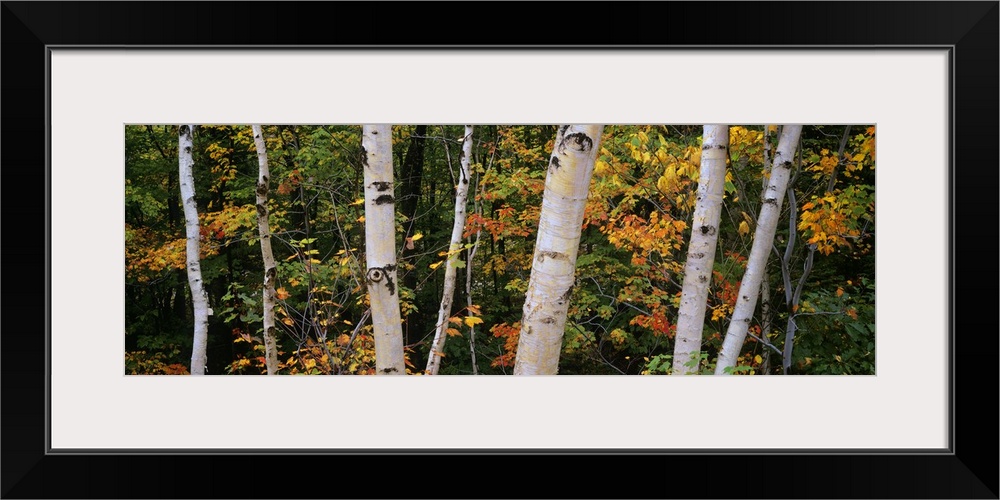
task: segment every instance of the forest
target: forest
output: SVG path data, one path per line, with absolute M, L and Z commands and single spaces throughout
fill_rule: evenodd
M 653 375 L 662 374 L 773 375 L 875 375 L 875 125 L 730 125 L 155 125 L 125 125 L 125 305 L 124 374 L 303 375 L 389 374 L 440 375 Z

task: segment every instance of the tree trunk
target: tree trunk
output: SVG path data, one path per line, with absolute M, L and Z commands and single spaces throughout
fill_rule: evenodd
M 697 201 L 693 216 L 679 311 L 673 359 L 672 374 L 685 374 L 698 373 L 707 301 L 716 250 L 726 172 L 726 160 L 729 142 L 728 125 L 705 125 L 704 130 Z
M 438 373 L 445 343 L 456 282 L 457 264 L 461 256 L 462 242 L 462 235 L 465 227 L 468 191 L 470 178 L 470 166 L 473 141 L 473 125 L 466 125 L 460 162 L 460 174 L 457 180 L 453 229 L 448 252 L 442 296 L 435 333 L 431 346 L 426 369 L 427 374 L 434 375 Z
M 265 362 L 268 375 L 276 375 L 278 368 L 278 360 L 276 340 L 277 333 L 274 314 L 275 304 L 275 291 L 276 265 L 271 246 L 271 233 L 269 227 L 269 214 L 267 204 L 270 175 L 266 148 L 261 125 L 253 125 L 252 127 L 259 165 L 259 173 L 256 191 L 256 208 L 261 250 L 264 267 L 263 296 L 263 335 L 265 347 Z
M 200 266 L 200 227 L 195 196 L 195 189 L 193 173 L 193 125 L 180 125 L 179 130 L 179 138 L 178 147 L 180 188 L 184 211 L 186 230 L 186 259 L 188 282 L 191 290 L 194 318 L 193 346 L 190 371 L 191 375 L 202 375 L 206 374 L 207 351 L 208 316 L 212 313 L 209 308 L 207 295 L 204 289 Z
M 802 127 L 798 125 L 785 125 L 782 130 L 767 186 L 764 190 L 762 197 L 763 201 L 750 254 L 738 294 L 735 308 L 717 361 L 715 374 L 727 374 L 727 368 L 734 367 L 742 347 L 759 298 L 760 286 L 767 259 L 772 247 L 782 204 L 791 171 L 792 163 Z
M 393 170 L 392 166 L 391 125 L 363 125 L 362 160 L 364 172 L 366 260 L 368 269 L 366 276 L 374 333 L 377 374 L 405 374 L 404 353 L 399 302 L 398 298 L 395 247 L 395 205 L 393 193 Z
M 402 184 L 402 193 L 400 197 L 400 211 L 406 219 L 404 239 L 413 236 L 416 224 L 415 220 L 420 198 L 426 143 L 427 125 L 417 125 L 410 137 L 410 142 L 400 169 Z M 422 315 L 416 314 L 408 316 L 406 324 L 406 345 L 415 343 L 422 334 Z M 409 290 L 416 291 L 418 280 L 418 273 L 413 269 L 403 275 L 402 280 L 404 286 Z M 401 260 L 405 262 L 416 260 L 414 256 L 419 250 L 403 246 Z
M 523 310 L 519 342 L 514 371 L 515 375 L 556 374 L 574 278 L 583 218 L 592 173 L 603 129 L 602 125 L 565 125 L 558 128 L 552 155 L 548 167 L 531 272 Z

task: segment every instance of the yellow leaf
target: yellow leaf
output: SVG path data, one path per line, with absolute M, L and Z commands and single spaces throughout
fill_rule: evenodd
M 438 261 L 440 262 L 436 262 L 429 265 L 429 268 L 433 270 L 438 268 L 443 262 L 444 261 Z
M 759 364 L 762 363 L 763 359 L 760 355 L 756 355 L 754 358 L 755 363 Z
M 454 328 L 448 328 L 447 327 L 446 332 L 448 336 L 461 336 L 461 335 L 460 331 Z
M 465 324 L 470 327 L 473 327 L 474 325 L 483 323 L 483 320 L 481 318 L 473 316 L 467 316 L 464 320 Z
M 676 185 L 677 179 L 677 164 L 671 164 L 666 166 L 663 174 L 657 181 L 657 187 L 662 192 L 668 192 Z
M 350 205 L 355 206 L 360 205 L 364 203 L 364 199 L 362 198 L 358 198 L 360 199 L 357 199 Z
M 293 320 L 291 318 L 287 318 L 287 317 L 283 319 L 282 318 L 282 323 L 289 326 L 293 326 L 294 324 Z
M 412 241 L 416 241 L 420 240 L 423 236 L 421 233 L 415 233 L 411 238 Z
M 365 222 L 365 218 L 362 214 L 357 220 L 357 222 L 363 223 Z
M 700 166 L 701 165 L 700 161 L 701 157 L 701 150 L 699 149 L 692 153 L 689 159 L 689 160 L 692 164 Z
M 741 221 L 741 222 L 738 228 L 738 232 L 739 234 L 744 236 L 748 234 L 749 232 L 749 226 L 746 221 Z
M 664 164 L 668 163 L 669 159 L 669 157 L 665 151 L 661 149 L 660 149 L 656 151 L 656 156 L 659 161 Z
M 316 366 L 316 362 L 314 359 L 310 358 L 304 361 L 304 365 L 306 369 L 310 369 L 315 367 Z
M 598 176 L 602 176 L 606 174 L 610 170 L 610 166 L 602 160 L 597 160 L 595 164 L 594 170 L 594 174 Z

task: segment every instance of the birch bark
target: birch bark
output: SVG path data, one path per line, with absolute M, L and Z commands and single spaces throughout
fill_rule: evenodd
M 548 167 L 531 272 L 523 310 L 519 342 L 514 371 L 514 375 L 557 374 L 558 366 L 568 309 L 575 278 L 575 267 L 581 233 L 581 227 L 592 174 L 603 130 L 603 125 L 564 125 L 559 127 Z
M 391 138 L 391 125 L 363 125 L 362 138 L 362 162 L 364 170 L 366 257 L 367 268 L 366 279 L 371 309 L 376 357 L 376 373 L 380 375 L 405 375 L 404 353 L 397 283 L 395 243 L 395 220 Z
M 762 197 L 763 202 L 758 219 L 751 250 L 738 294 L 735 308 L 717 360 L 715 374 L 727 374 L 727 368 L 735 367 L 736 361 L 742 348 L 759 296 L 761 280 L 774 239 L 782 205 L 790 175 L 794 157 L 802 127 L 798 125 L 784 125 L 773 161 L 768 183 L 764 190 Z
M 729 142 L 728 125 L 705 125 L 704 129 L 697 199 L 691 226 L 692 230 L 687 255 L 675 341 L 672 374 L 698 373 L 707 300 L 716 250 L 726 172 L 726 160 Z
M 267 205 L 270 178 L 266 147 L 261 125 L 252 125 L 253 134 L 259 163 L 259 172 L 256 190 L 256 206 L 260 245 L 264 267 L 263 296 L 263 333 L 265 348 L 265 362 L 268 376 L 276 374 L 278 369 L 278 360 L 276 339 L 277 335 L 274 312 L 275 306 L 275 291 L 276 265 L 273 255 L 271 244 L 271 233 L 269 227 L 269 213 Z
M 212 313 L 209 308 L 207 295 L 204 289 L 200 265 L 200 227 L 195 196 L 195 190 L 193 172 L 193 125 L 180 125 L 178 147 L 180 188 L 186 228 L 186 264 L 189 287 L 191 291 L 194 321 L 193 345 L 190 374 L 195 375 L 205 375 L 207 367 L 207 342 L 208 316 Z
M 453 228 L 447 257 L 442 297 L 439 310 L 435 333 L 431 346 L 426 369 L 426 373 L 432 375 L 438 374 L 443 351 L 447 336 L 446 331 L 448 327 L 457 275 L 457 264 L 461 255 L 462 243 L 462 237 L 466 220 L 467 201 L 470 178 L 470 165 L 473 141 L 473 125 L 466 125 L 460 160 L 460 172 L 457 180 Z M 471 268 L 467 267 L 466 274 L 470 276 Z

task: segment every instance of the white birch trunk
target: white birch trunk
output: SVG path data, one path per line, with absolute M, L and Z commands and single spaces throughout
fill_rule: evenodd
M 802 127 L 797 125 L 785 125 L 782 130 L 767 186 L 762 195 L 762 206 L 758 219 L 750 254 L 738 294 L 735 308 L 717 361 L 715 374 L 725 374 L 726 367 L 734 367 L 741 350 L 759 297 L 760 287 L 768 256 L 771 251 L 781 209 Z
M 193 171 L 193 125 L 180 125 L 178 146 L 179 166 L 179 180 L 186 227 L 186 263 L 188 280 L 192 298 L 194 322 L 193 345 L 190 373 L 194 375 L 202 375 L 206 374 L 208 317 L 211 313 L 208 304 L 207 294 L 204 289 L 200 267 L 200 227 L 196 204 Z
M 395 221 L 391 135 L 391 125 L 364 125 L 362 133 L 362 161 L 364 169 L 366 256 L 367 268 L 366 280 L 369 293 L 376 355 L 376 374 L 405 375 L 404 352 L 397 284 L 395 241 Z
M 276 374 L 278 369 L 278 359 L 276 339 L 275 315 L 274 317 L 276 266 L 271 245 L 271 233 L 269 227 L 269 214 L 267 203 L 270 176 L 266 148 L 261 125 L 252 125 L 253 134 L 259 162 L 259 173 L 256 191 L 256 205 L 260 244 L 264 266 L 263 297 L 263 334 L 265 349 L 265 362 L 268 376 Z
M 432 375 L 438 374 L 443 351 L 447 336 L 445 331 L 448 327 L 457 275 L 457 262 L 461 255 L 462 241 L 462 235 L 465 226 L 468 190 L 470 179 L 470 164 L 472 152 L 472 141 L 473 125 L 466 125 L 460 160 L 460 173 L 456 190 L 454 221 L 446 265 L 442 298 L 440 306 L 435 335 L 432 342 L 425 373 Z M 471 270 L 467 265 L 466 269 L 468 275 Z
M 572 289 L 583 218 L 592 173 L 603 130 L 603 125 L 569 125 L 559 127 L 547 173 L 531 273 L 523 310 L 518 348 L 514 371 L 514 375 L 556 374 Z
M 704 131 L 697 199 L 692 221 L 692 229 L 687 256 L 677 326 L 673 359 L 673 374 L 698 373 L 707 299 L 711 281 L 718 234 L 726 172 L 726 159 L 729 141 L 728 125 L 705 125 Z

